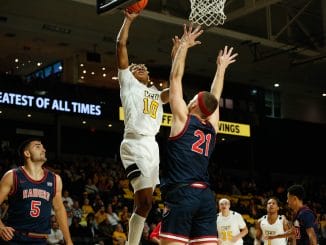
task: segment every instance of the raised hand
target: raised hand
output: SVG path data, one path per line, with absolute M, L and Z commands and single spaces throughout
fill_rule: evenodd
M 183 35 L 181 39 L 181 44 L 185 44 L 188 48 L 197 45 L 202 43 L 196 39 L 203 33 L 203 31 L 199 25 L 194 29 L 193 28 L 193 24 L 191 23 L 187 29 L 187 24 L 184 24 L 184 31 Z
M 131 21 L 132 21 L 141 13 L 131 13 L 126 10 L 124 10 L 124 13 L 125 17 Z
M 174 36 L 172 39 L 173 45 L 171 53 L 171 56 L 172 60 L 173 60 L 180 45 L 181 41 L 181 40 L 178 36 Z
M 232 53 L 233 51 L 233 47 L 229 48 L 227 47 L 229 46 L 225 46 L 224 49 L 220 50 L 217 59 L 217 65 L 219 66 L 223 66 L 225 68 L 230 64 L 234 63 L 237 60 L 234 58 L 238 56 L 238 53 Z

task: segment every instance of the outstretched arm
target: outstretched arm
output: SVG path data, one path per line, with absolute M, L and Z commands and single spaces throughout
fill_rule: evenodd
M 176 34 L 172 39 L 173 45 L 171 53 L 171 57 L 172 61 L 173 62 L 176 55 L 176 54 L 181 42 L 181 40 Z
M 235 58 L 239 54 L 235 53 L 231 53 L 233 52 L 233 47 L 229 48 L 226 45 L 223 50 L 220 50 L 217 59 L 217 67 L 216 71 L 211 87 L 211 92 L 217 99 L 219 102 L 222 93 L 224 82 L 224 77 L 226 69 L 228 66 L 236 61 Z M 211 115 L 210 120 L 216 131 L 217 133 L 218 129 L 219 113 L 219 108 L 217 108 L 215 112 Z
M 199 44 L 202 42 L 195 40 L 204 32 L 198 25 L 194 30 L 191 24 L 188 29 L 184 24 L 184 32 L 182 37 L 178 48 L 173 61 L 170 76 L 170 91 L 169 100 L 171 109 L 173 116 L 173 122 L 170 135 L 172 136 L 177 134 L 182 128 L 187 119 L 188 109 L 183 97 L 182 83 L 182 79 L 184 72 L 185 62 L 187 54 L 189 48 Z M 176 43 L 176 38 L 172 40 Z
M 117 65 L 119 69 L 125 69 L 129 66 L 129 62 L 127 50 L 127 42 L 129 34 L 129 30 L 131 25 L 133 21 L 139 14 L 140 13 L 130 13 L 126 11 L 124 12 L 125 16 L 124 21 L 119 32 L 117 36 L 116 45 L 116 47 Z

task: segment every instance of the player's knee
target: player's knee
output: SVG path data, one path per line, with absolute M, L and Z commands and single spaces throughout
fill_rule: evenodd
M 146 198 L 142 199 L 139 203 L 139 204 L 138 208 L 143 211 L 145 212 L 149 212 L 151 210 L 152 206 L 152 199 L 150 198 Z

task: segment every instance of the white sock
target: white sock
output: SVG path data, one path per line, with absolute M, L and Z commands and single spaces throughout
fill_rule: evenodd
M 146 218 L 143 217 L 135 213 L 133 213 L 129 221 L 128 243 L 130 245 L 139 245 L 143 230 Z

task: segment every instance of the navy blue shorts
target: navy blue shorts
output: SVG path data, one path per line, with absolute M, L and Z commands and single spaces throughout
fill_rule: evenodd
M 12 240 L 6 242 L 0 238 L 0 245 L 15 245 L 30 244 L 41 245 L 45 245 L 47 244 L 47 240 L 46 239 L 32 238 L 19 233 L 15 233 L 15 234 Z
M 166 211 L 163 215 L 160 237 L 164 239 L 193 243 L 198 242 L 217 242 L 217 228 L 216 224 L 217 214 L 215 199 L 214 194 L 209 187 L 202 188 L 187 186 L 183 187 L 180 187 L 167 192 L 165 196 L 165 200 Z

